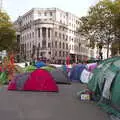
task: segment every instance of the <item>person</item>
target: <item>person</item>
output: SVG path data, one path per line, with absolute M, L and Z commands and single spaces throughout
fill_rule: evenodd
M 25 66 L 26 68 L 28 65 L 26 61 Z
M 32 65 L 32 62 L 30 62 L 29 65 Z

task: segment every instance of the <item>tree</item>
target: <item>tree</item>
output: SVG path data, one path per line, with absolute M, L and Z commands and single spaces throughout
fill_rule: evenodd
M 89 24 L 89 16 L 85 16 L 87 17 L 81 17 L 81 25 L 79 31 L 79 33 L 85 37 L 88 42 L 89 40 L 89 45 L 86 46 L 89 47 L 93 49 L 94 49 L 95 45 L 94 38 L 92 34 L 92 29 L 90 25 Z
M 9 16 L 5 13 L 6 12 L 0 11 L 0 50 L 12 50 L 15 43 L 16 37 L 15 30 L 13 29 L 13 25 L 10 21 L 10 20 Z
M 99 2 L 96 5 L 91 7 L 88 13 L 88 16 L 85 17 L 85 19 L 82 19 L 82 32 L 84 31 L 85 35 L 86 33 L 87 35 L 90 40 L 90 47 L 91 47 L 91 41 L 93 45 L 93 43 L 94 43 L 93 47 L 97 42 L 97 44 L 99 51 L 99 52 L 101 56 L 101 51 L 103 47 L 103 46 L 107 46 L 107 58 L 109 54 L 110 45 L 115 41 L 117 35 L 118 37 L 120 34 L 120 22 L 119 24 L 120 16 L 120 4 L 119 0 L 114 1 L 114 2 L 110 0 L 103 0 Z M 117 9 L 116 7 L 117 5 Z M 86 30 L 87 28 L 87 32 Z

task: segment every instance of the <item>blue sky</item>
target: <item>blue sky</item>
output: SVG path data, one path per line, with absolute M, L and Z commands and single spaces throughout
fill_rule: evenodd
M 100 0 L 3 0 L 3 7 L 6 12 L 10 15 L 12 21 L 16 20 L 18 16 L 22 15 L 23 14 L 32 8 L 36 8 L 34 7 L 40 8 L 44 8 L 55 7 L 59 8 L 68 12 L 70 12 L 76 15 L 81 17 L 82 16 L 86 15 L 88 10 L 90 6 L 95 4 L 95 3 Z

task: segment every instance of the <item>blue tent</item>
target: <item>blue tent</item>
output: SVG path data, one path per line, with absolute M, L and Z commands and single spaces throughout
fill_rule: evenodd
M 70 78 L 73 82 L 75 80 L 80 81 L 80 77 L 83 70 L 86 69 L 86 65 L 82 64 L 77 64 L 79 65 L 75 65 L 71 70 L 70 74 Z
M 40 61 L 39 61 L 35 63 L 35 66 L 38 68 L 46 66 L 46 64 L 44 62 Z

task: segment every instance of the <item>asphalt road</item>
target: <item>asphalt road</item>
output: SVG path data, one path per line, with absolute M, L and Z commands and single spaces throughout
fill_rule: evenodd
M 83 85 L 82 85 L 74 83 L 71 85 L 59 85 L 60 91 L 59 93 L 55 93 L 35 92 L 27 92 L 21 91 L 23 92 L 17 91 L 7 91 L 7 87 L 5 86 L 1 88 L 0 89 L 0 120 L 108 120 L 108 118 L 107 114 L 95 105 L 95 103 L 91 102 L 83 102 L 79 100 L 76 96 L 76 92 L 77 92 L 83 88 Z

